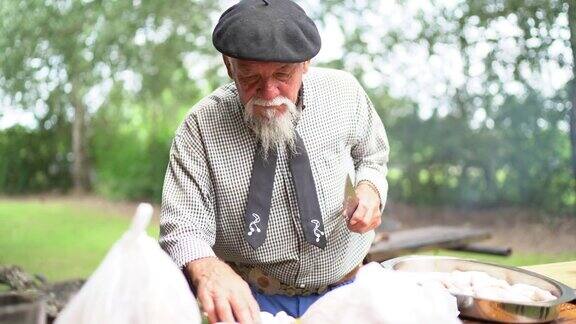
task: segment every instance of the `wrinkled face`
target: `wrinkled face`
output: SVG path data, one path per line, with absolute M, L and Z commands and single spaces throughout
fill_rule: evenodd
M 238 90 L 241 101 L 245 106 L 251 99 L 258 99 L 266 101 L 270 101 L 280 96 L 285 97 L 296 104 L 299 90 L 301 86 L 303 74 L 308 70 L 309 61 L 300 63 L 283 63 L 251 61 L 237 59 L 224 56 L 224 61 L 226 65 L 229 76 L 234 80 Z M 281 104 L 269 106 L 254 104 L 254 114 L 262 118 L 274 112 L 274 116 L 280 116 L 286 112 L 286 106 Z
M 265 160 L 270 150 L 284 146 L 294 152 L 295 148 L 294 139 L 295 129 L 295 122 L 299 116 L 300 112 L 295 105 L 302 82 L 302 75 L 307 72 L 309 62 L 295 63 L 283 63 L 248 61 L 231 58 L 224 56 L 224 60 L 230 77 L 234 80 L 242 103 L 244 107 L 244 120 L 258 138 Z

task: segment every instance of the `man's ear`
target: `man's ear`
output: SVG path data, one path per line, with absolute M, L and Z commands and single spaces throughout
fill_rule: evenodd
M 303 62 L 303 73 L 307 73 L 308 71 L 309 66 L 310 62 L 310 60 Z
M 232 79 L 234 80 L 232 72 L 232 66 L 231 59 L 227 56 L 226 55 L 222 55 L 223 60 L 226 67 L 228 76 Z

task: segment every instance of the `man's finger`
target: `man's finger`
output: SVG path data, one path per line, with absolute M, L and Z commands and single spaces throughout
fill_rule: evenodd
M 381 222 L 381 217 L 378 213 L 378 215 L 375 215 L 374 219 L 373 217 L 373 221 L 371 225 L 371 229 L 374 229 L 380 226 Z
M 365 231 L 368 231 L 373 229 L 380 225 L 380 214 L 378 208 L 374 207 L 370 209 L 368 213 L 369 217 L 367 217 L 367 223 L 365 227 Z
M 375 217 L 371 222 L 367 224 L 362 226 L 356 226 L 354 229 L 355 232 L 362 234 L 372 230 L 376 228 L 380 225 L 380 223 L 379 219 Z
M 232 308 L 233 313 L 237 321 L 241 323 L 242 324 L 250 323 L 254 323 L 248 304 L 248 303 L 234 296 L 230 299 L 230 304 Z
M 359 223 L 357 224 L 351 228 L 351 231 L 361 234 L 362 234 L 370 230 L 370 225 L 368 224 L 361 224 Z
M 218 321 L 225 322 L 235 322 L 235 321 L 230 304 L 229 300 L 225 298 L 219 298 L 215 299 L 215 304 L 216 312 L 218 317 Z
M 259 306 L 255 299 L 254 298 L 251 293 L 249 293 L 247 298 L 246 298 L 251 315 L 252 319 L 257 323 L 260 323 L 260 311 Z
M 250 315 L 252 319 L 255 323 L 259 323 L 260 321 L 260 312 L 259 307 L 256 300 L 252 293 L 251 289 L 248 283 L 244 282 L 242 286 L 245 288 L 241 289 L 241 290 L 239 295 L 243 295 L 243 300 L 247 305 Z
M 367 208 L 363 204 L 359 204 L 353 214 L 349 221 L 349 225 L 352 226 L 356 225 L 358 223 L 363 221 L 366 216 Z
M 207 315 L 210 323 L 216 323 L 218 320 L 218 315 L 217 317 L 215 306 L 211 296 L 208 294 L 203 291 L 205 290 L 199 290 L 198 295 L 198 297 L 202 307 L 202 309 Z
M 379 206 L 375 208 L 373 220 L 374 224 L 374 228 L 380 226 L 382 218 L 382 214 L 381 214 Z
M 365 233 L 379 226 L 380 222 L 380 213 L 378 208 L 374 207 L 370 208 L 371 207 L 366 207 L 366 212 L 360 222 L 359 220 L 356 224 L 348 226 L 350 230 L 361 234 Z

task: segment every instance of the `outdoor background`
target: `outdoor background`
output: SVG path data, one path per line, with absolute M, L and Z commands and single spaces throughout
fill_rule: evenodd
M 312 65 L 343 69 L 356 75 L 368 92 L 387 129 L 390 142 L 389 201 L 384 217 L 398 220 L 404 228 L 434 224 L 450 224 L 489 228 L 495 237 L 488 243 L 515 249 L 512 258 L 487 258 L 498 263 L 520 265 L 576 259 L 576 0 L 436 1 L 311 0 L 299 2 L 318 23 L 324 46 Z M 29 272 L 42 273 L 52 280 L 88 276 L 114 242 L 126 228 L 138 200 L 159 203 L 172 136 L 191 106 L 218 86 L 228 81 L 220 56 L 211 45 L 211 32 L 221 12 L 235 1 L 69 0 L 0 1 L 0 264 L 18 264 Z M 152 236 L 158 233 L 157 223 L 149 228 Z M 485 259 L 483 255 L 457 254 Z

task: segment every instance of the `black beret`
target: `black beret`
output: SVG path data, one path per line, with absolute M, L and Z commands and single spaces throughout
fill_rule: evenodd
M 291 0 L 243 0 L 225 11 L 221 16 L 213 32 L 212 39 L 215 48 L 220 52 L 228 56 L 240 59 L 259 61 L 278 62 L 287 62 L 291 63 L 307 61 L 312 58 L 319 52 L 321 45 L 320 35 L 313 21 L 308 17 L 303 9 Z

